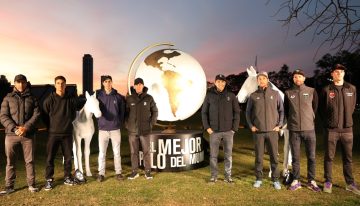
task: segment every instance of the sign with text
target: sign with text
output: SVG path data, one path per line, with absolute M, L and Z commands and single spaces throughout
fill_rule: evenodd
M 150 152 L 151 166 L 152 170 L 163 171 L 181 171 L 195 169 L 200 167 L 205 166 L 205 161 L 206 155 L 205 151 L 208 144 L 204 138 L 202 132 L 196 131 L 180 131 L 174 134 L 153 133 L 149 135 L 150 141 Z M 143 166 L 143 154 L 141 150 L 139 153 L 140 166 Z

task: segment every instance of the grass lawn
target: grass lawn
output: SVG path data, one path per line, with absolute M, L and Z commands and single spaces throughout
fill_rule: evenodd
M 338 150 L 333 168 L 334 185 L 332 194 L 320 193 L 315 193 L 305 188 L 292 192 L 283 187 L 280 191 L 276 191 L 272 186 L 269 178 L 265 178 L 263 186 L 257 190 L 252 187 L 254 179 L 254 156 L 252 136 L 247 129 L 241 129 L 235 135 L 233 153 L 233 176 L 236 184 L 227 184 L 223 182 L 222 172 L 224 168 L 222 159 L 223 155 L 221 150 L 219 161 L 220 179 L 216 184 L 209 184 L 209 166 L 195 170 L 172 173 L 168 172 L 154 173 L 154 180 L 145 180 L 143 174 L 136 180 L 117 181 L 114 177 L 112 151 L 109 144 L 106 169 L 106 180 L 99 184 L 95 179 L 97 172 L 97 139 L 95 135 L 92 142 L 91 163 L 91 169 L 94 177 L 90 177 L 85 185 L 67 186 L 62 184 L 63 170 L 61 152 L 56 160 L 55 173 L 55 189 L 46 192 L 43 188 L 37 193 L 31 193 L 27 190 L 25 170 L 21 152 L 17 166 L 17 178 L 15 186 L 16 192 L 9 195 L 0 196 L 0 205 L 360 205 L 360 197 L 345 190 L 345 182 L 342 174 L 341 151 Z M 44 177 L 46 152 L 45 147 L 47 141 L 46 132 L 38 133 L 36 147 L 36 168 L 37 186 L 43 187 L 45 183 Z M 319 130 L 317 140 L 317 182 L 323 185 L 323 143 L 321 131 Z M 360 172 L 359 131 L 355 127 L 355 137 L 353 163 L 353 171 L 355 179 L 360 183 Z M 123 171 L 127 176 L 131 169 L 128 143 L 126 133 L 123 133 L 121 150 Z M 0 138 L 0 186 L 4 185 L 5 168 L 4 145 L 4 135 L 1 131 Z M 306 181 L 306 159 L 304 149 L 302 147 L 301 174 L 304 183 Z M 283 142 L 280 138 L 279 145 L 279 169 L 282 169 L 282 161 L 283 157 L 282 150 Z M 265 155 L 264 166 L 264 174 L 268 172 L 269 158 Z M 185 125 L 187 122 L 179 122 L 178 126 Z M 360 125 L 358 120 L 355 125 Z M 198 127 L 195 123 L 193 128 Z M 199 122 L 191 120 L 189 122 Z

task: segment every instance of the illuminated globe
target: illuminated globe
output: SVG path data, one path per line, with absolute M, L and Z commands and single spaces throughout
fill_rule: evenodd
M 163 49 L 154 52 L 147 56 L 140 64 L 135 73 L 135 78 L 139 77 L 143 78 L 145 86 L 148 87 L 148 94 L 152 95 L 157 105 L 159 112 L 158 120 L 165 121 L 172 121 L 183 120 L 194 114 L 201 106 L 205 98 L 207 86 L 205 74 L 199 63 L 190 55 L 182 51 L 175 49 Z

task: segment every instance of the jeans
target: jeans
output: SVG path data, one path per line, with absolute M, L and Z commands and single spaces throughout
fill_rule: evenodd
M 16 175 L 16 163 L 17 155 L 15 149 L 16 145 L 20 144 L 22 145 L 24 160 L 25 160 L 26 176 L 28 186 L 35 186 L 35 177 L 34 154 L 34 147 L 35 137 L 22 137 L 15 135 L 6 135 L 5 140 L 5 151 L 7 159 L 6 170 L 5 183 L 7 187 L 13 187 L 15 183 Z
M 305 148 L 307 159 L 307 170 L 308 168 L 307 177 L 309 183 L 310 181 L 315 179 L 315 175 L 316 163 L 315 158 L 316 142 L 316 138 L 315 131 L 314 130 L 310 131 L 290 131 L 290 143 L 292 155 L 292 173 L 294 177 L 295 181 L 300 179 L 300 148 L 302 140 L 305 144 Z
M 231 131 L 223 132 L 213 132 L 210 136 L 210 168 L 211 176 L 213 177 L 217 177 L 218 173 L 218 158 L 219 148 L 221 140 L 223 140 L 224 157 L 225 177 L 231 177 L 232 161 L 232 156 L 233 140 L 234 132 L 230 130 Z
M 116 130 L 109 131 L 99 130 L 99 140 L 98 138 L 99 144 L 98 169 L 99 173 L 99 175 L 105 175 L 106 157 L 107 148 L 109 143 L 109 140 L 111 140 L 114 158 L 114 162 L 115 172 L 117 174 L 121 174 L 122 171 L 121 162 L 120 148 L 121 144 L 121 136 L 120 129 Z
M 334 132 L 327 132 L 325 152 L 324 163 L 324 178 L 325 178 L 327 182 L 332 182 L 332 163 L 334 159 L 336 150 L 336 145 L 338 141 L 340 141 L 342 153 L 343 170 L 343 174 L 346 182 L 347 184 L 351 184 L 354 183 L 354 180 L 352 172 L 352 157 L 353 137 L 353 133 L 351 132 L 346 133 Z

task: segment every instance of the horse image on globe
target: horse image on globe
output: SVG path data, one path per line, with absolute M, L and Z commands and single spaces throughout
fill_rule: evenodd
M 83 174 L 82 157 L 81 140 L 84 139 L 85 146 L 84 147 L 84 151 L 86 171 L 86 176 L 92 176 L 90 169 L 89 159 L 90 153 L 90 145 L 92 137 L 95 131 L 94 122 L 92 118 L 93 114 L 94 114 L 96 118 L 99 118 L 102 114 L 99 107 L 99 102 L 95 95 L 90 95 L 87 91 L 85 95 L 86 97 L 86 102 L 83 108 L 78 112 L 76 117 L 73 123 L 73 148 L 74 162 L 75 170 L 80 170 Z
M 255 69 L 251 66 L 250 68 L 247 68 L 248 77 L 243 84 L 238 94 L 237 95 L 238 101 L 241 103 L 245 103 L 250 96 L 250 94 L 256 91 L 258 87 L 257 80 L 257 73 Z M 284 177 L 289 171 L 288 170 L 291 165 L 292 159 L 289 142 L 289 132 L 286 128 L 286 123 L 280 131 L 280 135 L 284 137 L 284 152 L 283 169 L 283 173 Z M 279 92 L 280 96 L 284 102 L 284 93 L 278 89 L 275 85 L 270 82 L 271 88 Z M 270 168 L 269 177 L 271 177 L 271 170 Z

